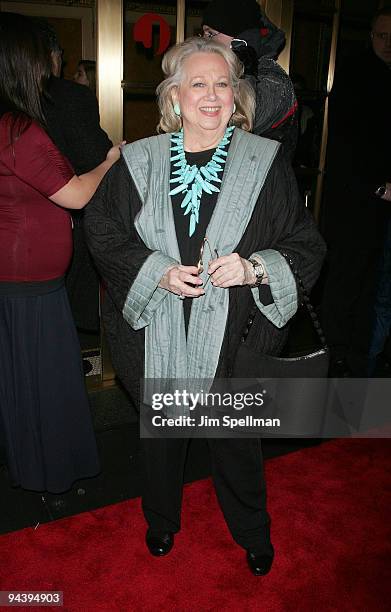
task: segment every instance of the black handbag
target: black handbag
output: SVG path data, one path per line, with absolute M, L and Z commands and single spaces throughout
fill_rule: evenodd
M 323 422 L 328 389 L 329 350 L 318 318 L 301 278 L 290 257 L 286 254 L 282 253 L 289 264 L 296 280 L 300 302 L 306 306 L 320 341 L 320 347 L 309 352 L 301 353 L 286 357 L 271 356 L 259 353 L 245 343 L 252 325 L 257 309 L 256 305 L 252 310 L 249 317 L 233 364 L 232 377 L 238 379 L 252 378 L 262 382 L 268 401 L 268 416 L 281 419 L 281 426 L 273 434 L 280 436 L 316 436 L 320 434 Z

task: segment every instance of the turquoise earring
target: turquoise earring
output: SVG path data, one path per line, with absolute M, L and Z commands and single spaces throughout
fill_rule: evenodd
M 179 117 L 181 116 L 181 112 L 180 107 L 178 103 L 175 103 L 173 106 L 174 113 Z

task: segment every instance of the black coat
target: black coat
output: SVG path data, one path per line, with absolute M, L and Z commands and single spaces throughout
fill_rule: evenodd
M 291 79 L 278 63 L 267 57 L 261 57 L 258 62 L 258 74 L 254 85 L 256 94 L 256 106 L 253 133 L 280 142 L 282 146 L 282 150 L 288 160 L 292 160 L 296 149 L 298 133 L 298 118 L 296 97 Z
M 275 60 L 285 43 L 285 34 L 272 23 L 263 14 L 262 21 L 262 29 L 266 30 L 267 34 L 258 27 L 246 31 L 238 35 L 239 39 L 246 40 L 250 48 L 255 54 L 256 62 L 248 65 L 244 62 L 245 77 L 252 86 L 256 95 L 256 103 L 253 133 L 277 141 L 281 143 L 283 152 L 289 160 L 293 159 L 297 143 L 298 133 L 298 123 L 297 102 L 293 84 L 289 76 Z
M 130 288 L 139 270 L 151 252 L 142 242 L 134 227 L 134 219 L 141 206 L 140 198 L 122 158 L 107 173 L 86 212 L 86 234 L 88 243 L 96 264 L 107 286 L 107 291 L 103 305 L 103 316 L 115 370 L 137 404 L 139 388 L 139 382 L 143 375 L 144 353 L 144 330 L 135 331 L 123 320 L 122 309 Z M 324 244 L 310 215 L 300 199 L 295 178 L 289 165 L 279 152 L 271 168 L 254 210 L 250 223 L 236 248 L 240 255 L 247 258 L 254 252 L 269 248 L 286 251 L 292 256 L 307 287 L 311 287 L 317 278 L 325 251 Z M 217 376 L 226 376 L 237 349 L 241 334 L 254 303 L 250 287 L 236 287 L 230 289 L 230 302 L 227 327 L 218 365 Z M 278 355 L 283 347 L 288 331 L 287 326 L 279 330 L 258 311 L 247 340 L 252 347 L 269 354 Z M 260 297 L 264 304 L 270 303 L 271 295 L 268 286 L 261 286 Z
M 80 175 L 90 171 L 106 159 L 106 155 L 112 144 L 106 133 L 101 129 L 97 99 L 91 90 L 87 87 L 68 80 L 51 77 L 48 89 L 48 95 L 45 99 L 44 110 L 49 135 L 59 149 L 70 161 L 76 174 Z M 74 319 L 78 327 L 89 330 L 99 330 L 99 278 L 85 243 L 83 224 L 84 211 L 76 211 L 72 213 L 74 228 L 73 234 L 74 251 L 71 265 L 67 273 L 66 284 Z
M 350 245 L 362 248 L 381 248 L 391 204 L 383 201 L 374 195 L 375 189 L 391 179 L 391 159 L 390 152 L 391 130 L 391 70 L 371 50 L 362 56 L 340 67 L 336 72 L 335 82 L 330 96 L 329 115 L 329 133 L 326 172 L 322 213 L 322 227 L 325 236 L 330 245 Z
M 59 149 L 70 161 L 76 174 L 78 175 L 88 172 L 105 160 L 106 155 L 112 144 L 106 133 L 100 126 L 100 121 L 98 103 L 96 98 L 92 91 L 87 87 L 68 80 L 53 77 L 49 80 L 48 91 L 49 96 L 45 98 L 44 111 L 49 135 Z

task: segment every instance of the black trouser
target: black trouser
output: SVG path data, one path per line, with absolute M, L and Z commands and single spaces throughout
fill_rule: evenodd
M 211 458 L 212 474 L 217 496 L 226 521 L 234 540 L 245 549 L 251 549 L 258 553 L 273 554 L 273 549 L 270 541 L 269 518 L 266 509 L 266 490 L 263 472 L 263 462 L 260 439 L 208 439 Z M 140 439 L 143 474 L 143 491 L 142 502 L 144 514 L 150 529 L 155 532 L 179 532 L 180 522 L 184 467 L 189 439 Z M 208 509 L 205 507 L 205 529 L 209 529 L 208 520 Z
M 345 359 L 354 375 L 363 377 L 367 376 L 368 356 L 373 323 L 373 310 L 381 249 L 361 249 L 347 246 L 345 247 L 331 247 L 329 252 L 327 272 L 322 303 L 322 323 L 327 342 L 330 347 L 333 360 Z

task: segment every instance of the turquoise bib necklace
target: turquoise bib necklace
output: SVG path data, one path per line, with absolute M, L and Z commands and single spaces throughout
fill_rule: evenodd
M 224 149 L 229 143 L 235 126 L 229 126 L 226 130 L 211 159 L 205 166 L 198 167 L 195 165 L 190 166 L 186 160 L 183 141 L 183 129 L 171 135 L 171 150 L 174 154 L 169 160 L 174 163 L 173 167 L 178 169 L 173 171 L 171 175 L 170 184 L 179 184 L 169 191 L 169 195 L 175 195 L 180 193 L 184 193 L 184 198 L 181 204 L 185 216 L 190 214 L 189 223 L 189 238 L 194 234 L 199 218 L 199 211 L 202 193 L 220 192 L 219 187 L 211 183 L 221 183 L 221 179 L 217 176 L 223 172 L 224 167 L 228 153 Z

